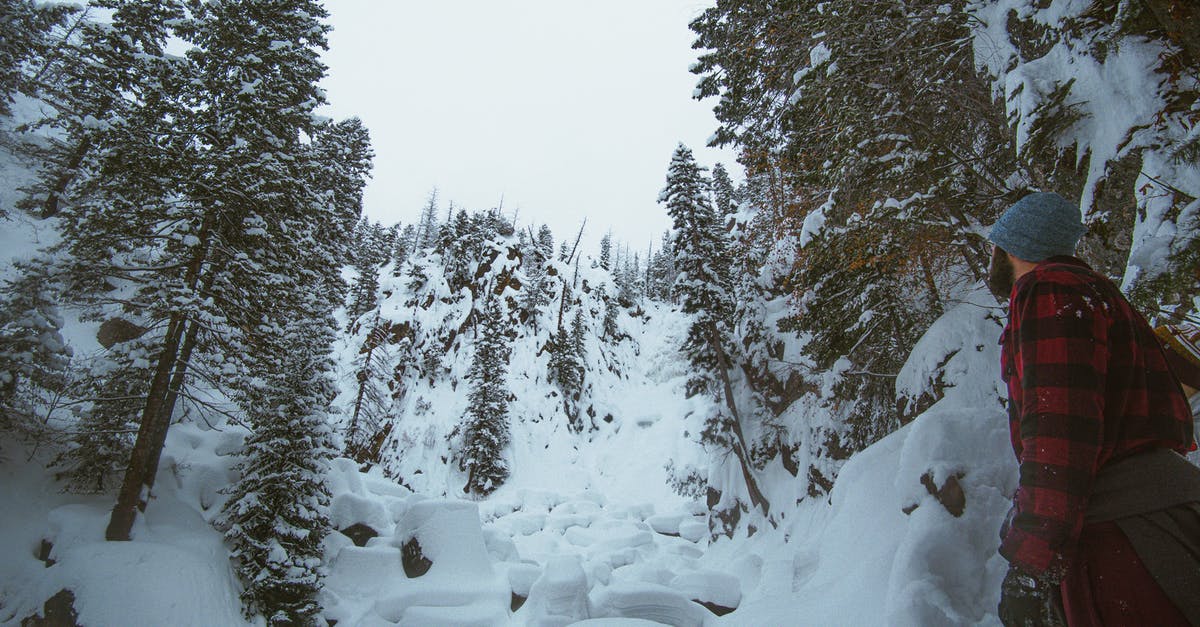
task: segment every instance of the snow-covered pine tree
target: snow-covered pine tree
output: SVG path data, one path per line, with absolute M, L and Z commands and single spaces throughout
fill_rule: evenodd
M 710 183 L 714 206 L 722 220 L 735 212 L 737 208 L 735 188 L 729 175 L 723 164 L 717 162 L 713 168 Z
M 543 224 L 537 236 L 529 238 L 522 253 L 521 267 L 526 279 L 523 286 L 520 305 L 523 319 L 537 330 L 540 316 L 549 301 L 550 279 L 547 272 L 548 264 L 553 258 L 553 242 L 549 227 Z
M 602 288 L 599 292 L 600 297 L 603 302 L 604 312 L 602 327 L 602 335 L 604 339 L 614 342 L 618 339 L 620 332 L 617 322 L 620 309 L 618 302 L 619 298 L 617 295 L 608 296 Z
M 462 436 L 462 447 L 458 454 L 459 468 L 469 474 L 463 492 L 476 496 L 487 496 L 503 484 L 509 476 L 509 467 L 505 456 L 510 437 L 507 378 L 509 349 L 505 315 L 498 298 L 488 292 L 489 296 L 484 304 L 479 336 L 476 341 L 474 359 L 468 376 L 471 382 L 470 403 L 460 429 Z
M 600 243 L 599 262 L 599 267 L 607 271 L 613 270 L 612 255 L 612 241 L 611 232 L 607 232 L 602 238 Z
M 403 266 L 415 249 L 416 227 L 412 224 L 405 225 L 396 238 L 394 249 L 392 253 L 392 260 L 394 264 L 393 271 L 393 276 L 399 276 Z
M 253 430 L 242 454 L 239 479 L 228 491 L 229 496 L 218 523 L 232 549 L 230 554 L 243 587 L 241 595 L 247 616 L 262 615 L 270 625 L 314 625 L 320 608 L 316 597 L 322 586 L 322 542 L 331 530 L 328 514 L 330 496 L 325 478 L 333 453 L 328 408 L 337 391 L 331 377 L 332 364 L 327 352 L 333 336 L 328 321 L 301 316 L 282 323 L 265 319 L 259 328 L 264 334 L 256 369 L 269 374 L 258 377 L 259 385 L 245 391 L 242 401 Z
M 337 394 L 331 350 L 336 328 L 332 313 L 344 298 L 345 290 L 339 270 L 349 259 L 351 229 L 361 213 L 362 192 L 371 159 L 366 131 L 357 119 L 314 127 L 312 143 L 297 146 L 297 168 L 276 197 L 278 222 L 265 224 L 255 268 L 267 278 L 245 304 L 248 319 L 242 339 L 246 376 L 233 386 L 234 396 L 254 430 L 244 450 L 239 481 L 232 486 L 219 525 L 226 533 L 243 587 L 242 596 L 247 616 L 262 614 L 270 624 L 313 624 L 320 609 L 316 598 L 322 584 L 321 543 L 331 530 L 328 514 L 329 494 L 325 481 L 329 459 L 334 454 L 330 421 L 331 403 Z M 273 15 L 276 24 L 323 29 L 319 5 Z M 375 253 L 385 255 L 386 246 Z
M 668 173 L 666 186 L 660 195 L 659 202 L 665 204 L 674 225 L 674 263 L 680 273 L 674 287 L 685 313 L 696 315 L 683 348 L 693 367 L 687 386 L 688 395 L 717 391 L 716 373 L 719 367 L 718 344 L 728 342 L 727 326 L 732 304 L 730 300 L 730 283 L 724 233 L 720 231 L 715 214 L 707 198 L 707 187 L 701 168 L 697 165 L 690 149 L 680 144 L 673 154 Z
M 63 326 L 63 319 L 58 307 L 59 289 L 50 260 L 43 256 L 15 264 L 19 274 L 4 285 L 0 309 L 0 430 L 8 432 L 27 432 L 34 427 L 33 416 L 38 407 L 44 407 L 49 394 L 63 389 L 73 351 L 65 342 L 60 332 Z
M 666 205 L 674 227 L 674 263 L 679 272 L 674 288 L 684 312 L 693 316 L 682 350 L 692 364 L 692 372 L 687 383 L 688 396 L 706 393 L 723 400 L 730 415 L 715 415 L 707 423 L 701 437 L 705 444 L 734 452 L 740 465 L 752 505 L 761 507 L 764 514 L 769 514 L 769 504 L 758 488 L 735 399 L 731 379 L 730 322 L 732 307 L 726 236 L 708 199 L 706 180 L 690 149 L 681 143 L 674 152 L 668 171 L 666 184 L 658 200 Z
M 659 250 L 655 251 L 647 268 L 647 280 L 646 293 L 648 297 L 663 302 L 674 302 L 674 284 L 677 277 L 677 272 L 674 265 L 674 247 L 670 232 L 668 231 L 663 233 Z
M 422 210 L 416 230 L 415 249 L 419 251 L 430 251 L 437 246 L 439 233 L 438 212 L 438 190 L 435 188 L 430 191 L 425 205 Z
M 114 345 L 101 359 L 101 364 L 73 389 L 77 402 L 83 401 L 76 412 L 77 421 L 67 440 L 67 447 L 50 463 L 57 477 L 72 492 L 91 494 L 107 494 L 120 485 L 122 474 L 128 462 L 151 374 L 147 368 L 135 365 L 144 362 L 149 344 L 139 339 Z
M 355 240 L 354 265 L 357 275 L 351 286 L 349 303 L 346 310 L 348 321 L 347 331 L 353 332 L 358 328 L 359 318 L 376 309 L 378 296 L 380 267 L 388 261 L 393 249 L 387 229 L 376 221 L 362 229 L 361 240 Z
M 41 92 L 39 83 L 44 79 L 36 74 L 45 64 L 53 49 L 62 40 L 54 31 L 76 17 L 80 10 L 77 5 L 39 2 L 31 0 L 0 0 L 0 14 L 3 18 L 5 36 L 0 41 L 0 116 L 8 116 L 14 95 L 20 93 L 35 96 Z

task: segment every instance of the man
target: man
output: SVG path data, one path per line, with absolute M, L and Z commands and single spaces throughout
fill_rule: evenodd
M 1047 608 L 1055 590 L 1061 592 L 1062 609 L 1068 625 L 1200 625 L 1200 471 L 1180 457 L 1193 441 L 1191 412 L 1152 329 L 1109 280 L 1072 255 L 1084 229 L 1078 207 L 1055 193 L 1034 193 L 1023 198 L 1006 211 L 987 236 L 995 246 L 989 284 L 1010 298 L 1009 320 L 1002 337 L 1002 375 L 1008 385 L 1011 441 L 1019 463 L 1019 483 L 999 551 L 1010 563 L 999 608 L 1001 620 L 1007 625 L 1038 625 L 1054 621 Z

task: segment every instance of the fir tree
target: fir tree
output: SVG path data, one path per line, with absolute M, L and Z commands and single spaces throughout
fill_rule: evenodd
M 52 55 L 54 47 L 60 43 L 60 39 L 53 32 L 61 27 L 79 11 L 78 7 L 66 4 L 35 2 L 31 0 L 0 0 L 0 15 L 4 25 L 4 37 L 0 41 L 0 116 L 9 116 L 13 95 L 20 93 L 37 96 L 41 90 L 39 83 L 45 78 L 37 76 L 38 70 L 44 67 Z
M 469 376 L 471 382 L 470 403 L 462 425 L 462 448 L 459 454 L 459 467 L 469 475 L 463 491 L 478 496 L 487 496 L 503 484 L 509 476 L 509 466 L 504 454 L 510 440 L 510 432 L 508 411 L 507 364 L 509 351 L 505 317 L 497 298 L 490 295 L 484 305 L 483 325 L 475 346 L 475 354 Z
M 415 250 L 432 250 L 437 246 L 438 242 L 439 227 L 437 215 L 438 211 L 438 191 L 435 187 L 430 193 L 423 209 L 416 230 Z
M 612 260 L 612 244 L 611 233 L 606 233 L 601 240 L 600 245 L 599 267 L 607 271 L 611 271 L 613 267 Z
M 742 421 L 733 395 L 730 330 L 732 307 L 726 238 L 708 201 L 705 179 L 690 150 L 682 144 L 674 152 L 668 172 L 666 185 L 658 200 L 666 205 L 674 226 L 674 260 L 680 274 L 674 288 L 685 312 L 694 316 L 682 349 L 692 365 L 692 373 L 687 383 L 687 394 L 711 393 L 723 400 L 731 416 L 717 416 L 710 420 L 701 436 L 704 443 L 735 452 L 753 505 L 760 506 L 765 514 L 769 513 L 769 504 L 758 488 L 751 464 L 750 451 L 741 425 Z
M 717 163 L 713 167 L 710 184 L 713 197 L 713 203 L 719 215 L 723 218 L 732 214 L 736 211 L 736 195 L 734 187 L 727 171 L 721 163 Z
M 46 258 L 36 258 L 31 261 L 16 264 L 19 275 L 4 286 L 3 300 L 0 304 L 0 428 L 7 430 L 22 426 L 31 426 L 30 416 L 46 394 L 63 387 L 73 352 L 61 335 L 63 320 L 57 304 L 58 288 L 51 265 Z
M 727 243 L 718 225 L 716 216 L 707 199 L 706 186 L 702 171 L 687 147 L 680 145 L 673 155 L 664 189 L 658 200 L 666 205 L 674 224 L 674 264 L 680 273 L 674 288 L 686 313 L 696 315 L 683 348 L 693 366 L 693 373 L 688 382 L 688 395 L 715 391 L 714 374 L 719 367 L 717 343 L 727 343 L 727 325 L 731 311 L 729 270 L 727 266 Z
M 332 363 L 326 352 L 333 336 L 326 320 L 301 318 L 293 322 L 262 325 L 274 336 L 270 352 L 259 357 L 269 362 L 259 367 L 273 375 L 263 378 L 258 388 L 246 391 L 244 402 L 254 431 L 246 443 L 238 482 L 229 489 L 229 497 L 218 524 L 232 548 L 231 555 L 244 588 L 241 594 L 247 616 L 263 615 L 270 625 L 314 624 L 321 609 L 315 597 L 322 587 L 322 542 L 331 530 L 328 514 L 330 495 L 325 479 L 333 452 L 327 407 L 337 392 L 331 377 Z

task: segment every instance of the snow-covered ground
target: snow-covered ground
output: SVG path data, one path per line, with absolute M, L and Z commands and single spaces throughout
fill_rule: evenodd
M 785 515 L 786 524 L 710 543 L 704 505 L 675 496 L 665 485 L 664 461 L 677 452 L 690 406 L 679 389 L 685 370 L 672 349 L 683 318 L 663 308 L 632 339 L 641 354 L 608 399 L 618 418 L 577 446 L 517 445 L 512 479 L 489 499 L 479 502 L 408 490 L 374 469 L 363 474 L 350 459 L 334 460 L 330 479 L 333 522 L 340 530 L 363 524 L 378 534 L 361 546 L 337 532 L 324 545 L 328 574 L 322 600 L 326 618 L 344 625 L 654 625 L 937 625 L 992 624 L 1004 562 L 996 554 L 997 530 L 1015 480 L 1004 417 L 995 401 L 995 346 L 977 339 L 995 335 L 996 324 L 981 303 L 969 302 L 950 312 L 922 343 L 900 381 L 916 389 L 936 378 L 958 382 L 935 407 L 846 463 L 829 499 L 806 499 Z M 81 625 L 242 625 L 235 581 L 221 537 L 209 524 L 221 506 L 244 430 L 190 423 L 175 424 L 170 433 L 154 498 L 129 543 L 105 543 L 103 533 L 111 498 L 65 495 L 42 467 L 45 458 L 9 448 L 0 470 L 0 559 L 0 624 L 12 624 L 41 611 L 42 602 L 64 587 L 73 591 Z M 954 476 L 966 495 L 962 516 L 956 516 L 921 484 L 926 472 L 938 488 Z M 419 576 L 413 560 L 414 538 L 429 569 Z M 52 567 L 37 558 L 43 540 L 50 542 Z M 736 610 L 722 617 L 695 601 Z

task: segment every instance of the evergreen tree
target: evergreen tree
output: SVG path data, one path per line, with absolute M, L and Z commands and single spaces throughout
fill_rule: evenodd
M 350 291 L 350 301 L 347 307 L 348 326 L 346 331 L 351 332 L 357 329 L 359 318 L 376 309 L 379 289 L 379 268 L 388 261 L 393 247 L 388 231 L 379 222 L 363 227 L 360 239 L 354 240 L 357 249 L 354 264 L 357 274 Z
M 268 361 L 259 367 L 270 374 L 254 389 L 245 391 L 244 403 L 254 431 L 247 441 L 238 469 L 242 477 L 227 491 L 230 495 L 218 524 L 232 548 L 231 555 L 244 588 L 241 594 L 247 616 L 262 615 L 270 625 L 314 624 L 321 609 L 315 597 L 322 587 L 322 542 L 331 530 L 328 514 L 330 495 L 325 479 L 333 453 L 328 408 L 337 391 L 331 376 L 333 365 L 326 351 L 333 340 L 329 321 L 304 317 L 285 323 L 263 322 L 273 339 L 263 342 L 272 346 L 257 358 Z
M 737 210 L 735 189 L 727 171 L 721 163 L 717 163 L 713 167 L 710 184 L 713 197 L 713 203 L 719 215 L 723 218 L 732 214 Z
M 525 320 L 533 325 L 536 331 L 539 315 L 549 302 L 550 279 L 547 273 L 547 264 L 553 259 L 553 243 L 549 228 L 543 224 L 538 235 L 526 243 L 523 250 L 521 266 L 525 275 L 525 282 L 521 299 L 521 309 Z
M 730 324 L 732 308 L 726 237 L 708 200 L 707 185 L 701 169 L 696 163 L 690 149 L 680 144 L 674 153 L 668 170 L 667 181 L 658 201 L 666 205 L 674 227 L 674 259 L 679 275 L 674 288 L 684 312 L 694 316 L 682 349 L 692 365 L 692 373 L 687 382 L 687 395 L 710 393 L 723 400 L 730 414 L 711 417 L 701 437 L 706 444 L 735 452 L 753 505 L 760 506 L 765 514 L 769 514 L 769 504 L 758 488 L 751 464 L 750 450 L 743 432 L 742 420 L 733 396 L 730 351 L 732 346 Z
M 604 305 L 604 315 L 602 325 L 604 338 L 611 341 L 615 341 L 618 337 L 620 333 L 617 321 L 619 311 L 618 298 L 615 296 L 608 296 L 601 290 L 600 295 Z
M 110 494 L 120 483 L 132 449 L 140 412 L 144 403 L 150 374 L 146 368 L 133 365 L 146 354 L 146 346 L 140 341 L 116 344 L 104 358 L 103 372 L 93 375 L 81 389 L 91 401 L 83 405 L 77 414 L 78 420 L 68 440 L 68 446 L 51 462 L 57 478 L 64 482 L 69 491 L 88 494 Z
M 606 271 L 611 271 L 613 267 L 612 260 L 612 244 L 611 233 L 606 233 L 601 240 L 600 245 L 600 249 L 599 266 Z
M 62 39 L 53 32 L 64 26 L 80 9 L 76 6 L 64 4 L 37 2 L 30 0 L 0 0 L 0 19 L 3 23 L 5 36 L 0 40 L 0 116 L 9 116 L 14 94 L 22 93 L 37 97 L 41 90 L 39 85 L 45 78 L 38 75 L 53 55 L 55 46 L 60 45 Z
M 727 326 L 731 311 L 729 270 L 726 239 L 718 225 L 716 215 L 707 199 L 706 186 L 701 169 L 696 163 L 690 149 L 681 144 L 673 155 L 667 178 L 667 183 L 658 200 L 666 205 L 674 225 L 674 262 L 680 273 L 674 288 L 686 313 L 696 315 L 683 349 L 694 367 L 687 386 L 689 396 L 716 390 L 714 374 L 719 369 L 718 344 L 728 342 Z
M 0 428 L 7 431 L 32 426 L 32 414 L 49 392 L 62 389 L 73 352 L 61 335 L 63 320 L 57 304 L 58 288 L 53 269 L 46 258 L 36 258 L 29 262 L 17 263 L 18 276 L 6 283 L 0 309 Z
M 459 468 L 469 474 L 463 491 L 478 496 L 486 496 L 502 485 L 509 477 L 509 466 L 504 454 L 510 440 L 510 432 L 508 412 L 507 365 L 509 351 L 505 316 L 496 297 L 490 295 L 485 303 L 480 335 L 476 341 L 475 354 L 469 376 L 471 382 L 470 403 L 462 425 L 462 448 L 459 455 Z
M 416 250 L 433 250 L 438 244 L 439 227 L 437 215 L 438 209 L 438 191 L 435 187 L 430 193 L 421 214 L 416 230 Z
M 398 277 L 402 267 L 409 257 L 414 251 L 415 246 L 416 228 L 412 223 L 404 226 L 396 238 L 395 245 L 392 255 L 392 260 L 394 263 L 393 275 Z

